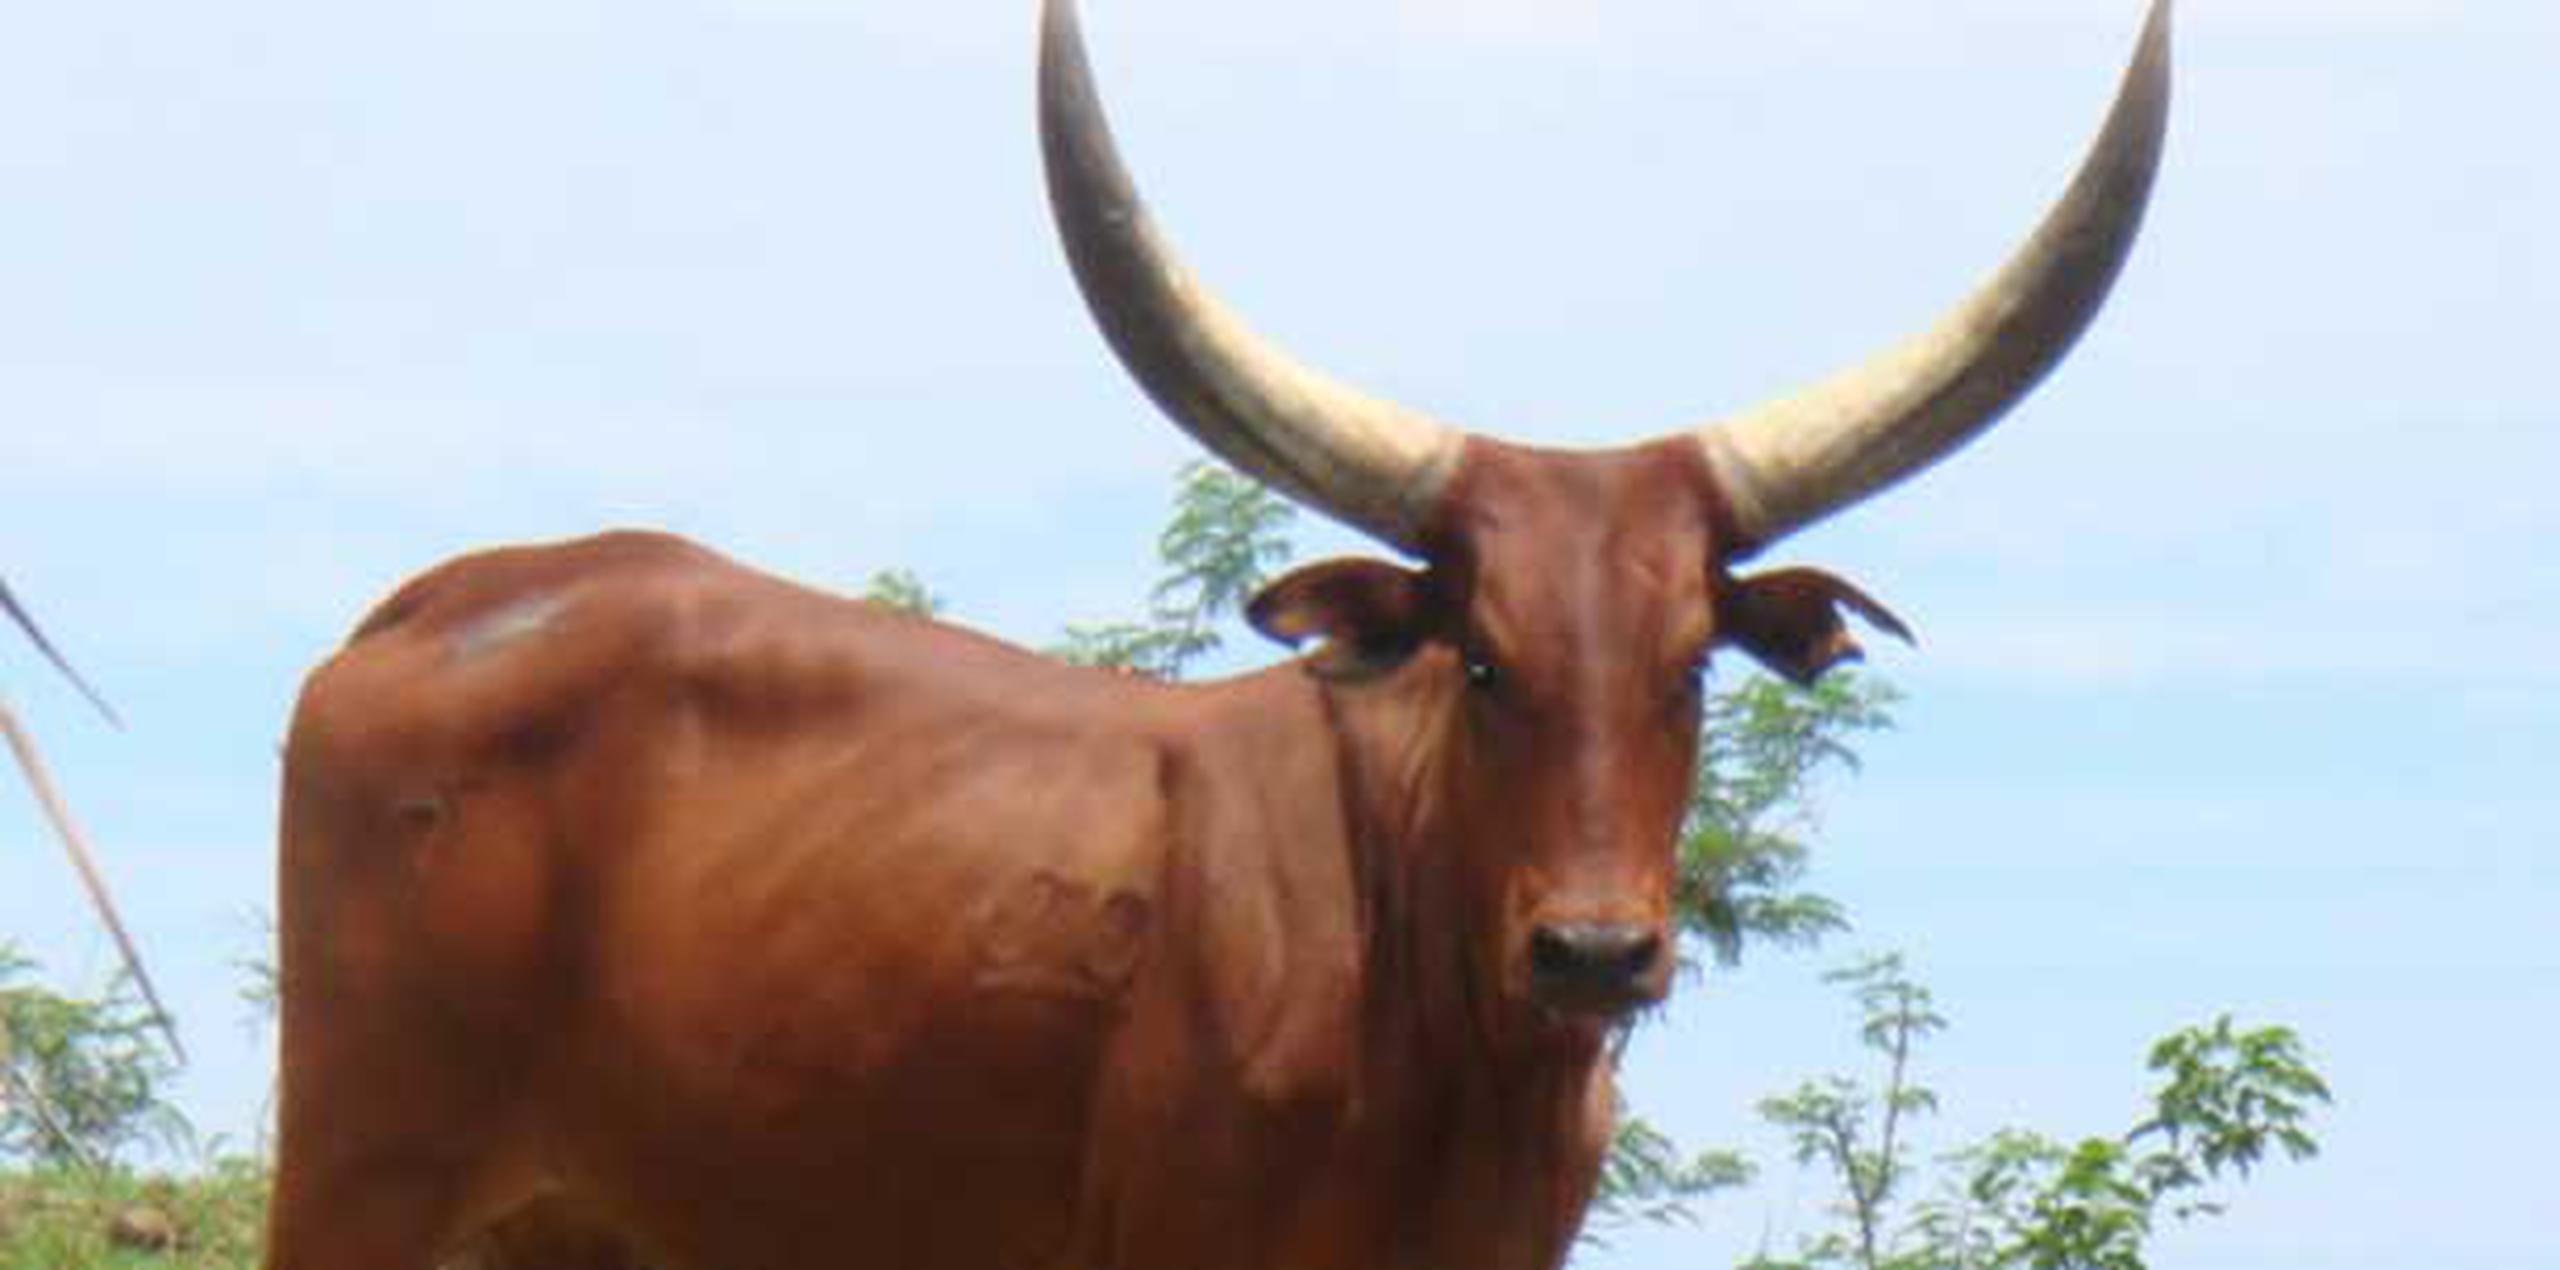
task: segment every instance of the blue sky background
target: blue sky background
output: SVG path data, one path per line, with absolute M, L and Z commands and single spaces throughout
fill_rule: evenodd
M 1082 314 L 1045 222 L 1032 128 L 1030 5 L 798 0 L 457 0 L 419 7 L 102 0 L 13 11 L 0 47 L 0 565 L 133 723 L 110 733 L 22 647 L 0 644 L 0 685 L 39 731 L 110 865 L 199 1057 L 181 1092 L 201 1125 L 245 1133 L 264 1089 L 266 1050 L 233 998 L 270 884 L 275 749 L 299 674 L 398 579 L 458 549 L 621 524 L 665 525 L 788 575 L 847 589 L 883 565 L 921 570 L 967 621 L 1029 640 L 1134 608 L 1184 441 L 1125 383 Z M 2549 378 L 2560 284 L 2560 9 L 2540 0 L 2187 0 L 2170 162 L 2133 269 L 2073 362 L 1983 446 L 1776 553 L 1859 578 L 1916 623 L 1923 645 L 1878 661 L 1907 697 L 1900 727 L 1824 797 L 1816 883 L 1848 902 L 1859 931 L 1820 957 L 1766 956 L 1687 990 L 1632 1060 L 1636 1102 L 1690 1144 L 1752 1147 L 1771 1172 L 1690 1230 L 1623 1233 L 1590 1267 L 1692 1270 L 1806 1230 L 1825 1200 L 1749 1114 L 1758 1097 L 1856 1058 L 1847 1006 L 1815 976 L 1858 949 L 1906 948 L 1955 1026 L 1926 1056 L 1949 1111 L 1923 1138 L 1947 1146 L 2004 1123 L 2107 1133 L 2136 1117 L 2148 1039 L 2224 1009 L 2301 1028 L 2339 1090 L 2323 1160 L 2251 1183 L 2232 1217 L 2161 1239 L 2161 1266 L 2542 1270 L 2560 1257 L 2546 1184 L 2560 1043 L 2560 574 L 2548 561 L 2560 436 Z M 1301 0 L 1285 5 L 1090 0 L 1087 33 L 1131 162 L 1168 230 L 1227 298 L 1311 362 L 1469 425 L 1529 440 L 1588 444 L 1686 425 L 1772 394 L 1919 326 L 2007 253 L 2076 164 L 2131 45 L 2136 1 Z M 30 801 L 0 791 L 0 925 L 73 985 L 97 985 L 112 963 Z M 1357 545 L 1310 529 L 1309 554 Z

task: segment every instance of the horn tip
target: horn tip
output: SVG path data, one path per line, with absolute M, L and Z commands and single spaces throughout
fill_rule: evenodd
M 2144 64 L 2158 63 L 2164 73 L 2170 56 L 2174 24 L 2174 0 L 2153 0 L 2139 42 L 2137 60 Z
M 1080 17 L 1076 0 L 1038 0 L 1044 45 L 1053 44 L 1061 41 L 1080 42 Z

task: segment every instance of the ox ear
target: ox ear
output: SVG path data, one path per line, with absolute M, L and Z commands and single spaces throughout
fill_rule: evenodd
M 1745 651 L 1773 671 L 1798 684 L 1809 685 L 1825 671 L 1842 662 L 1863 659 L 1863 649 L 1847 629 L 1841 610 L 1852 612 L 1868 624 L 1907 643 L 1916 642 L 1908 627 L 1885 607 L 1851 583 L 1823 571 L 1806 568 L 1788 568 L 1728 580 L 1719 624 L 1722 638 Z
M 1325 561 L 1295 569 L 1262 589 L 1247 606 L 1246 617 L 1259 632 L 1292 647 L 1313 636 L 1325 641 L 1307 663 L 1312 671 L 1327 679 L 1354 680 L 1380 675 L 1397 667 L 1428 639 L 1435 625 L 1425 574 L 1374 559 L 1351 558 Z

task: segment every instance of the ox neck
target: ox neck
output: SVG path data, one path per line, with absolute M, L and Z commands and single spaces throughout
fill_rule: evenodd
M 1447 740 L 1460 707 L 1445 669 L 1422 664 L 1436 654 L 1424 653 L 1411 665 L 1374 680 L 1336 684 L 1288 666 L 1281 672 L 1314 687 L 1333 736 L 1349 866 L 1358 886 L 1365 978 L 1401 1024 L 1380 1043 L 1449 1063 L 1585 1069 L 1605 1057 L 1607 1033 L 1602 1027 L 1566 1027 L 1506 1000 L 1490 947 L 1492 908 L 1470 892 L 1485 867 L 1488 844 L 1469 841 L 1456 830 L 1454 810 L 1496 791 L 1472 789 Z
M 1399 1126 L 1395 1141 L 1379 1144 L 1393 1176 L 1439 1179 L 1428 1194 L 1412 1196 L 1407 1241 L 1422 1252 L 1417 1264 L 1546 1267 L 1560 1264 L 1580 1226 L 1606 1144 L 1613 1100 L 1605 1033 L 1596 1028 L 1562 1028 L 1507 1001 L 1487 948 L 1489 909 L 1470 898 L 1471 869 L 1481 869 L 1486 844 L 1464 841 L 1453 829 L 1452 809 L 1489 791 L 1470 789 L 1447 741 L 1456 708 L 1448 667 L 1410 665 L 1382 679 L 1358 684 L 1318 684 L 1340 751 L 1347 845 L 1361 892 L 1364 975 L 1364 1095 L 1393 1110 L 1372 1123 Z
M 1461 702 L 1445 689 L 1459 677 L 1446 663 L 1419 664 L 1359 683 L 1327 681 L 1292 663 L 1174 698 L 1211 706 L 1184 719 L 1225 756 L 1319 798 L 1277 812 L 1275 850 L 1340 851 L 1342 869 L 1318 868 L 1297 876 L 1339 879 L 1352 920 L 1302 932 L 1308 963 L 1334 968 L 1292 990 L 1297 1005 L 1331 1022 L 1275 1031 L 1256 1055 L 1270 1062 L 1273 1046 L 1330 1038 L 1299 1054 L 1313 1067 L 1337 1066 L 1339 1105 L 1328 1155 L 1347 1221 L 1395 1252 L 1381 1267 L 1553 1270 L 1571 1247 L 1606 1149 L 1612 1097 L 1605 1034 L 1557 1027 L 1508 1002 L 1492 969 L 1484 905 L 1471 902 L 1470 868 L 1483 868 L 1486 844 L 1460 840 L 1451 812 L 1473 794 L 1449 746 Z

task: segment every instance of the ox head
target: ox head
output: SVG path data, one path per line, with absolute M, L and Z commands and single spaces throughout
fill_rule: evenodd
M 1548 1013 L 1602 1019 L 1661 997 L 1667 985 L 1675 840 L 1695 766 L 1702 674 L 1713 650 L 1731 646 L 1800 683 L 1859 653 L 1843 613 L 1907 639 L 1902 623 L 1849 583 L 1813 569 L 1737 574 L 1735 563 L 1933 463 L 1987 428 L 2059 361 L 2099 309 L 2135 238 L 2162 147 L 2168 100 L 2169 0 L 2157 0 L 2103 130 L 2064 196 L 1996 276 L 1926 332 L 1788 398 L 1618 450 L 1534 450 L 1476 435 L 1322 377 L 1251 331 L 1184 268 L 1147 215 L 1118 157 L 1091 81 L 1072 0 L 1047 0 L 1041 66 L 1041 118 L 1051 206 L 1084 297 L 1120 359 L 1175 422 L 1239 469 L 1419 560 L 1419 567 L 1364 559 L 1324 562 L 1289 573 L 1256 597 L 1250 618 L 1283 641 L 1321 640 L 1307 669 L 1335 681 L 1377 681 L 1424 701 L 1435 774 L 1450 789 L 1440 824 L 1456 842 L 1469 928 L 1487 934 L 1472 957 L 1508 1000 Z

